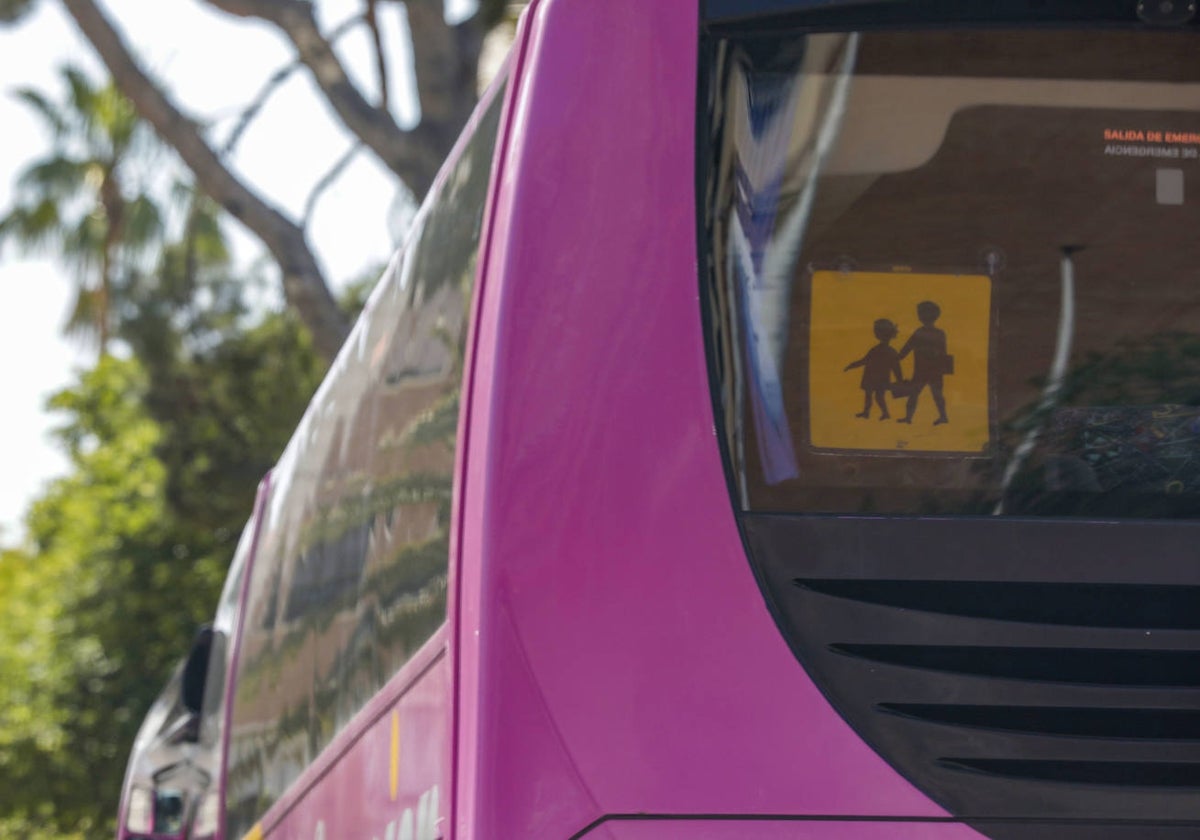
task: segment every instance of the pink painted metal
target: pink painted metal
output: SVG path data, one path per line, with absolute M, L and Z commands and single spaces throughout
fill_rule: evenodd
M 654 837 L 964 838 L 978 835 L 956 823 L 867 821 L 599 821 L 607 815 L 866 817 L 939 820 L 947 815 L 877 756 L 828 705 L 787 648 L 757 588 L 736 528 L 716 440 L 703 344 L 697 266 L 695 164 L 698 0 L 535 0 L 524 20 L 511 68 L 491 210 L 486 214 L 476 316 L 468 351 L 451 558 L 449 622 L 344 731 L 261 821 L 268 837 L 404 837 L 409 812 L 415 839 L 434 784 L 437 802 L 428 837 L 485 838 L 593 837 L 626 840 Z M 393 747 L 393 711 L 400 722 L 399 748 Z
M 416 837 L 417 824 L 444 825 L 445 805 L 439 802 L 448 772 L 449 695 L 450 669 L 446 658 L 447 634 L 443 629 L 401 671 L 394 682 L 405 687 L 398 699 L 383 692 L 359 715 L 364 724 L 348 727 L 352 734 L 338 739 L 272 808 L 262 823 L 271 838 L 319 838 Z
M 458 837 L 568 837 L 605 813 L 865 815 L 944 818 L 945 813 L 894 772 L 828 705 L 786 647 L 755 584 L 736 528 L 716 442 L 702 339 L 696 237 L 695 157 L 698 23 L 696 0 L 548 0 L 535 5 L 504 159 L 480 331 L 463 510 L 461 670 L 464 674 L 459 751 Z M 840 824 L 837 837 L 880 837 L 880 828 Z
M 608 822 L 581 836 L 589 840 L 602 837 L 613 840 L 660 840 L 666 836 L 675 840 L 787 840 L 843 840 L 848 837 L 857 840 L 973 840 L 980 835 L 960 823 L 815 821 L 774 820 L 756 821 L 741 820 L 719 821 L 679 820 L 662 821 L 647 820 L 632 822 Z
M 229 739 L 228 714 L 232 704 L 233 692 L 239 661 L 240 641 L 244 620 L 244 612 L 241 608 L 245 601 L 249 583 L 258 549 L 266 508 L 272 489 L 271 473 L 269 472 L 259 481 L 252 516 L 246 527 L 251 531 L 251 543 L 240 578 L 236 612 L 229 618 L 229 638 L 226 658 L 222 664 L 224 668 L 221 706 L 219 710 L 216 785 L 219 803 L 223 804 L 227 778 L 225 757 L 228 753 Z M 223 821 L 219 820 L 211 840 L 225 840 Z M 226 630 L 221 625 L 225 618 L 218 613 L 215 630 Z M 195 835 L 191 840 L 208 840 Z M 227 580 L 226 587 L 232 582 Z
M 263 835 L 273 838 L 327 838 L 358 837 L 419 838 L 448 836 L 453 786 L 453 760 L 452 629 L 455 625 L 455 598 L 448 603 L 448 620 L 357 714 L 258 821 Z M 503 82 L 512 75 L 515 61 L 512 57 L 498 75 L 498 83 L 481 98 L 481 103 L 440 172 L 430 194 L 438 193 L 464 152 L 464 139 L 476 131 L 483 110 L 504 91 Z M 449 591 L 454 592 L 457 575 L 457 530 L 451 529 Z M 460 476 L 465 468 L 464 446 L 459 446 L 455 474 Z M 457 438 L 464 441 L 466 411 L 459 421 Z M 459 497 L 456 493 L 451 513 L 452 520 L 458 522 Z M 233 707 L 232 680 L 226 706 Z M 477 321 L 478 299 L 474 304 L 472 322 Z M 470 334 L 466 346 L 475 346 Z

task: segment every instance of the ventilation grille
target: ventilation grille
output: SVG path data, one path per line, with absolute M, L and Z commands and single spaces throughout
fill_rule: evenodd
M 1190 824 L 1200 823 L 1200 528 L 1188 522 L 1110 524 L 1043 520 L 942 520 L 747 516 L 744 522 L 753 560 L 782 629 L 797 656 L 837 709 L 876 750 L 947 809 L 997 837 L 988 820 L 1072 820 Z

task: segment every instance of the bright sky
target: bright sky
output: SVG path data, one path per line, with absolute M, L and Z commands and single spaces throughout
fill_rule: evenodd
M 72 369 L 91 363 L 92 355 L 67 344 L 59 335 L 73 287 L 70 276 L 49 260 L 25 258 L 9 247 L 0 253 L 0 401 L 4 409 L 0 437 L 0 545 L 20 539 L 22 514 L 47 481 L 65 472 L 67 464 L 47 434 L 57 421 L 42 409 L 48 395 L 72 382 Z M 291 49 L 273 29 L 215 13 L 196 0 L 105 0 L 104 4 L 149 67 L 193 117 L 216 121 L 217 136 L 223 140 L 240 108 L 251 100 L 271 73 L 291 60 Z M 306 74 L 299 71 L 275 95 L 240 143 L 235 160 L 238 171 L 293 217 L 299 216 L 311 187 L 344 152 L 350 143 L 314 92 Z M 101 64 L 54 0 L 42 0 L 39 11 L 19 26 L 0 30 L 0 216 L 11 206 L 14 175 L 49 148 L 38 120 L 9 93 L 26 85 L 46 92 L 53 102 L 62 99 L 57 70 L 65 62 L 80 64 L 101 79 Z M 367 155 L 361 155 L 333 188 L 324 194 L 311 222 L 310 238 L 334 283 L 344 283 L 388 258 L 392 249 L 387 213 L 395 200 L 395 180 Z M 400 120 L 416 119 L 405 87 L 408 62 L 401 6 L 382 4 L 394 16 L 383 21 L 385 37 L 395 44 L 392 86 Z M 360 27 L 339 42 L 339 50 L 367 91 L 375 89 L 366 38 Z M 361 11 L 361 0 L 324 0 L 318 4 L 323 20 L 332 26 Z M 246 262 L 261 254 L 258 244 L 243 235 L 237 242 Z M 466 14 L 468 2 L 453 2 L 449 14 Z

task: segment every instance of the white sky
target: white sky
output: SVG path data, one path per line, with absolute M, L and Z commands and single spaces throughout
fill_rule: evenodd
M 49 260 L 28 259 L 8 247 L 0 253 L 0 503 L 0 544 L 17 542 L 22 532 L 20 521 L 29 503 L 50 479 L 65 472 L 67 465 L 47 434 L 57 421 L 42 409 L 48 395 L 72 382 L 72 369 L 90 364 L 92 355 L 66 343 L 59 335 L 73 287 L 70 276 Z M 143 65 L 168 85 L 191 116 L 216 121 L 217 135 L 223 141 L 239 108 L 252 99 L 269 75 L 292 58 L 289 46 L 271 27 L 223 16 L 192 0 L 105 0 L 104 4 L 142 57 Z M 346 149 L 350 142 L 315 94 L 305 72 L 298 72 L 274 95 L 239 145 L 235 162 L 239 172 L 295 218 L 301 212 L 312 185 Z M 10 95 L 13 88 L 31 86 L 60 101 L 58 67 L 67 62 L 79 64 L 102 80 L 102 66 L 54 0 L 41 0 L 39 11 L 19 26 L 0 29 L 0 216 L 11 206 L 14 175 L 48 150 L 48 140 L 35 116 Z M 342 284 L 388 258 L 392 249 L 387 220 L 395 195 L 395 180 L 365 153 L 322 198 L 311 222 L 310 239 L 333 282 Z M 393 42 L 392 97 L 402 121 L 416 120 L 406 86 L 408 60 L 401 12 L 384 21 L 385 36 Z M 375 87 L 365 34 L 359 28 L 339 43 L 339 51 L 368 91 Z M 323 20 L 332 26 L 361 10 L 361 0 L 326 0 L 318 5 Z M 246 262 L 262 252 L 250 237 L 238 236 L 237 243 Z M 450 14 L 466 13 L 464 2 L 453 2 Z M 400 7 L 383 3 L 383 11 Z

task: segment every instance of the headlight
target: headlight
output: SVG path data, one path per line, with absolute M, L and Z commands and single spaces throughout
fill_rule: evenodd
M 183 791 L 159 788 L 155 792 L 154 832 L 159 833 L 177 833 L 182 831 L 184 827 L 185 805 L 185 796 Z
M 217 831 L 219 819 L 219 803 L 216 791 L 210 791 L 202 799 L 198 807 L 190 836 L 199 840 L 214 836 Z
M 141 833 L 149 833 L 153 831 L 154 795 L 152 790 L 144 787 L 132 786 L 130 792 L 126 812 L 126 827 L 130 832 Z

